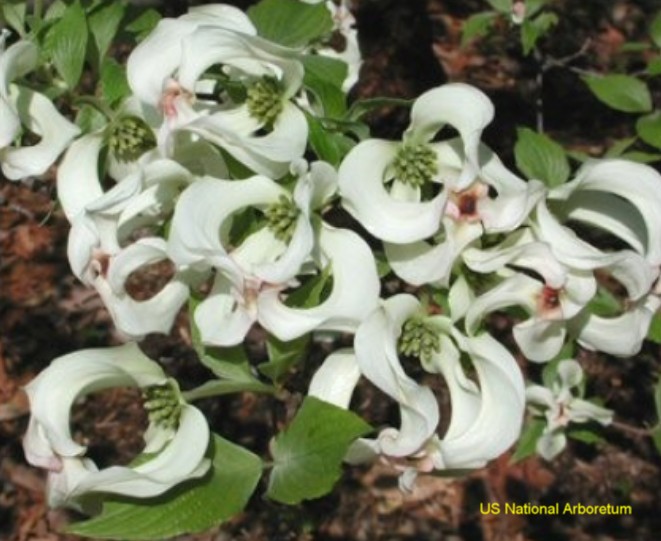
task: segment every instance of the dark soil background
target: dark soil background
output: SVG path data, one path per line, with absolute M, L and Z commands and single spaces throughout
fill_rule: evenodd
M 600 395 L 616 412 L 617 425 L 604 430 L 605 442 L 595 447 L 571 441 L 566 451 L 551 463 L 533 458 L 513 466 L 507 454 L 486 468 L 460 479 L 424 478 L 411 496 L 398 492 L 396 474 L 384 465 L 348 469 L 332 495 L 291 508 L 264 499 L 259 488 L 245 513 L 209 532 L 181 539 L 256 541 L 422 540 L 475 541 L 655 540 L 661 537 L 661 459 L 644 432 L 631 427 L 644 428 L 654 423 L 652 387 L 660 368 L 658 346 L 649 345 L 634 359 L 613 359 L 582 352 L 578 355 L 590 378 L 590 393 Z M 590 95 L 574 68 L 598 72 L 639 70 L 645 63 L 644 53 L 622 54 L 618 51 L 624 42 L 646 40 L 645 28 L 661 4 L 658 0 L 552 0 L 561 22 L 540 45 L 546 56 L 561 59 L 583 52 L 564 65 L 546 71 L 541 90 L 538 84 L 538 61 L 522 57 L 515 33 L 503 22 L 486 38 L 467 47 L 459 48 L 462 21 L 487 5 L 477 0 L 354 0 L 365 64 L 352 97 L 390 96 L 411 98 L 446 81 L 467 81 L 483 89 L 496 104 L 496 119 L 484 138 L 512 167 L 512 149 L 517 126 L 536 126 L 538 97 L 547 133 L 567 147 L 599 157 L 617 139 L 633 134 L 634 116 L 609 110 Z M 20 442 L 28 422 L 28 405 L 21 388 L 55 357 L 82 348 L 107 346 L 120 341 L 100 300 L 72 277 L 66 258 L 67 221 L 57 205 L 53 176 L 19 184 L 0 179 L 0 540 L 7 541 L 78 539 L 57 533 L 70 517 L 65 511 L 49 511 L 44 503 L 44 473 L 25 464 Z M 90 397 L 74 411 L 73 433 L 90 444 L 90 454 L 102 464 L 125 463 L 138 453 L 145 420 L 138 392 L 118 389 Z M 201 401 L 214 431 L 265 455 L 274 424 L 282 427 L 302 395 L 292 392 L 291 409 L 251 394 Z M 144 341 L 144 349 L 190 388 L 209 377 L 190 350 L 186 314 L 182 314 L 169 337 L 153 336 Z M 481 515 L 479 505 L 493 502 L 632 505 L 632 516 L 541 516 Z M 406 126 L 406 112 L 387 108 L 370 116 L 374 134 L 396 138 Z M 368 387 L 359 389 L 361 411 L 372 420 L 384 421 L 397 414 Z M 150 290 L 157 275 L 136 276 L 133 287 L 136 294 Z M 306 368 L 292 379 L 304 381 L 326 352 L 314 351 Z M 265 355 L 257 329 L 250 337 L 251 354 L 256 361 Z M 163 2 L 166 15 L 175 16 L 186 10 L 186 1 Z M 510 322 L 493 321 L 502 331 Z M 253 2 L 229 2 L 244 7 Z M 522 362 L 523 370 L 538 370 Z M 657 106 L 661 95 L 654 87 Z

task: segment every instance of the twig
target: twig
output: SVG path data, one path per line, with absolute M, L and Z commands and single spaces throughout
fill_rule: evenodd
M 625 432 L 638 437 L 651 437 L 651 429 L 647 428 L 640 427 L 636 427 L 623 422 L 617 421 L 612 421 L 610 425 L 612 427 L 623 432 Z

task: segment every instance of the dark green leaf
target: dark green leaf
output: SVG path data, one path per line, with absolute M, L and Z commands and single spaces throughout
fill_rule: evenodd
M 587 84 L 592 93 L 601 101 L 613 109 L 625 112 L 636 113 L 649 112 L 652 108 L 652 101 L 649 89 L 643 81 L 631 76 L 620 74 L 611 74 L 613 75 L 597 76 L 591 75 L 582 77 L 583 81 Z
M 657 313 L 653 316 L 647 335 L 646 339 L 661 345 L 661 314 Z
M 514 151 L 517 167 L 530 179 L 537 179 L 543 181 L 548 187 L 554 187 L 563 184 L 569 178 L 570 169 L 567 157 L 562 147 L 547 136 L 526 128 L 518 128 L 517 133 L 517 140 Z
M 346 115 L 346 118 L 353 121 L 358 120 L 368 113 L 376 109 L 387 107 L 400 106 L 410 108 L 415 100 L 411 100 L 396 98 L 369 98 L 371 99 L 356 100 L 351 106 Z
M 655 110 L 653 113 L 639 118 L 636 124 L 636 130 L 641 139 L 652 146 L 661 149 L 661 111 Z
M 581 442 L 589 444 L 595 444 L 603 442 L 604 440 L 602 436 L 591 430 L 587 429 L 571 429 L 566 432 L 568 437 Z
M 67 8 L 61 19 L 54 23 L 47 33 L 44 46 L 46 54 L 51 58 L 57 71 L 64 80 L 68 88 L 72 89 L 77 85 L 82 73 L 88 39 L 87 19 L 79 1 L 75 1 Z
M 158 540 L 169 539 L 180 534 L 204 531 L 221 523 L 243 510 L 254 490 L 261 475 L 263 467 L 261 459 L 252 453 L 218 436 L 213 434 L 208 457 L 213 461 L 211 471 L 201 479 L 194 479 L 184 482 L 158 497 L 142 499 L 113 498 L 106 502 L 100 515 L 89 520 L 72 524 L 68 529 L 68 533 L 97 538 L 131 540 Z
M 258 366 L 258 370 L 263 374 L 275 382 L 279 381 L 289 372 L 292 367 L 298 363 L 304 358 L 308 351 L 310 343 L 310 335 L 308 334 L 296 339 L 285 342 L 279 340 L 273 336 L 269 336 L 267 340 L 267 350 L 269 361 Z
M 624 152 L 636 142 L 637 138 L 635 137 L 631 137 L 614 142 L 613 144 L 605 154 L 605 157 L 617 157 L 621 156 Z
M 661 424 L 658 424 L 651 432 L 651 436 L 653 440 L 653 442 L 658 453 L 661 454 Z
M 538 40 L 546 34 L 553 26 L 557 24 L 558 20 L 557 16 L 552 13 L 544 13 L 533 19 L 525 19 L 521 26 L 521 41 L 524 55 L 528 55 L 534 48 Z
M 160 13 L 154 9 L 150 9 L 143 11 L 125 27 L 126 31 L 134 35 L 135 39 L 139 42 L 152 32 L 161 19 Z
M 101 68 L 101 89 L 103 97 L 108 104 L 112 106 L 117 104 L 130 94 L 130 88 L 127 81 L 125 67 L 121 65 L 113 58 L 106 58 L 103 62 Z
M 525 0 L 525 18 L 533 18 L 546 4 L 548 0 Z
M 193 389 L 183 392 L 183 395 L 186 401 L 191 402 L 200 399 L 224 395 L 244 392 L 265 393 L 269 394 L 274 393 L 276 389 L 257 380 L 249 381 L 229 380 L 223 379 L 221 380 L 211 380 Z
M 320 160 L 324 160 L 337 167 L 342 160 L 355 144 L 353 140 L 341 133 L 326 129 L 321 121 L 313 115 L 306 114 L 306 118 L 308 122 L 309 132 L 308 138 L 310 146 Z
M 654 399 L 657 418 L 661 424 L 661 376 L 659 379 L 654 389 Z
M 650 36 L 657 47 L 661 48 L 661 11 L 659 11 L 654 18 L 650 26 L 649 30 Z
M 308 396 L 294 419 L 286 430 L 275 438 L 272 447 L 274 466 L 269 481 L 267 496 L 282 503 L 295 504 L 305 499 L 319 498 L 329 492 L 341 474 L 342 461 L 350 444 L 356 439 L 371 431 L 371 427 L 356 415 L 351 412 L 312 397 Z
M 646 70 L 648 74 L 654 76 L 661 75 L 661 57 L 657 57 L 650 60 L 647 66 Z
M 94 66 L 100 66 L 117 32 L 126 10 L 126 4 L 122 1 L 113 1 L 115 2 L 101 4 L 99 7 L 91 12 L 88 17 L 88 24 L 93 46 L 92 61 Z
M 535 454 L 537 442 L 541 436 L 546 425 L 545 420 L 536 418 L 527 423 L 519 439 L 517 447 L 512 457 L 512 462 L 518 462 Z
M 619 48 L 619 52 L 624 53 L 638 53 L 643 52 L 650 49 L 650 44 L 643 42 L 626 42 Z
M 322 272 L 310 278 L 300 287 L 288 295 L 284 302 L 288 307 L 303 308 L 311 308 L 317 306 L 323 302 L 331 292 L 333 281 L 331 267 L 329 264 Z
M 465 47 L 468 43 L 477 38 L 482 37 L 487 34 L 490 28 L 494 22 L 497 16 L 497 14 L 493 12 L 481 12 L 472 15 L 463 23 L 461 41 L 461 47 Z
M 487 0 L 488 3 L 497 11 L 501 13 L 505 14 L 509 16 L 512 10 L 512 0 Z
M 332 17 L 324 2 L 316 4 L 308 4 L 295 0 L 263 0 L 248 9 L 248 15 L 257 29 L 260 36 L 279 44 L 292 47 L 303 47 L 332 31 L 333 25 Z

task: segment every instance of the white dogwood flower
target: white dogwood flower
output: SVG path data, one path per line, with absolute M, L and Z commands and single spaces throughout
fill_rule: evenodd
M 204 458 L 209 440 L 209 430 L 205 419 L 201 412 L 183 401 L 175 381 L 168 378 L 159 365 L 145 356 L 134 342 L 119 347 L 83 350 L 57 358 L 26 387 L 31 407 L 31 416 L 24 442 L 26 456 L 30 464 L 48 469 L 48 505 L 79 507 L 82 496 L 97 493 L 109 493 L 141 498 L 159 495 L 180 482 L 203 475 L 209 467 L 209 460 Z M 139 387 L 146 398 L 145 406 L 149 413 L 149 425 L 144 435 L 145 443 L 144 453 L 155 455 L 152 459 L 135 466 L 111 466 L 99 470 L 92 460 L 85 456 L 86 447 L 73 439 L 70 426 L 71 409 L 76 400 L 96 391 L 121 386 Z
M 41 175 L 51 166 L 73 138 L 79 133 L 79 129 L 59 113 L 53 104 L 46 96 L 27 87 L 13 82 L 37 68 L 38 58 L 38 47 L 33 43 L 23 39 L 4 49 L 9 32 L 3 30 L 0 36 L 0 120 L 0 164 L 4 176 L 11 180 L 17 180 L 33 175 Z M 14 145 L 14 141 L 21 135 L 23 128 L 41 139 L 32 146 Z
M 479 176 L 468 188 L 456 190 L 451 187 L 458 179 L 464 159 L 460 141 L 455 140 L 447 143 L 436 151 L 444 163 L 447 184 L 448 200 L 438 233 L 431 239 L 399 244 L 384 242 L 385 252 L 389 263 L 396 274 L 409 283 L 416 285 L 431 283 L 447 286 L 454 263 L 470 245 L 485 233 L 502 233 L 509 232 L 520 226 L 544 194 L 543 185 L 538 181 L 525 182 L 506 169 L 495 154 L 481 144 L 479 150 Z
M 276 45 L 255 35 L 256 31 L 244 13 L 229 6 L 216 6 L 217 9 L 195 9 L 180 18 L 162 20 L 154 32 L 137 47 L 129 58 L 127 67 L 130 86 L 139 98 L 161 109 L 165 120 L 158 139 L 161 146 L 169 147 L 171 134 L 178 129 L 188 130 L 219 146 L 255 172 L 278 178 L 286 173 L 290 162 L 303 156 L 307 139 L 307 123 L 303 114 L 290 100 L 299 90 L 302 84 L 304 70 L 295 50 Z M 241 87 L 242 100 L 225 91 L 218 91 L 216 83 Z M 229 17 L 222 16 L 227 10 Z
M 564 430 L 571 423 L 584 423 L 595 421 L 602 425 L 607 425 L 612 422 L 613 412 L 574 395 L 574 390 L 580 386 L 584 378 L 584 373 L 578 362 L 572 359 L 566 359 L 559 362 L 556 375 L 550 388 L 538 385 L 531 385 L 526 390 L 526 399 L 534 413 L 545 416 L 547 424 L 542 435 L 537 443 L 537 452 L 547 460 L 551 460 L 561 452 L 566 445 L 566 437 Z
M 176 273 L 164 287 L 150 298 L 141 300 L 134 299 L 126 290 L 125 284 L 131 273 L 151 264 L 168 260 L 165 240 L 154 235 L 133 239 L 134 233 L 146 227 L 158 226 L 172 211 L 176 198 L 181 190 L 193 180 L 192 175 L 180 165 L 168 160 L 156 160 L 124 179 L 106 192 L 102 192 L 96 170 L 96 153 L 89 152 L 81 163 L 71 166 L 79 171 L 86 170 L 85 182 L 79 189 L 71 178 L 68 164 L 58 179 L 59 197 L 72 224 L 68 242 L 68 258 L 74 274 L 85 284 L 95 288 L 102 298 L 118 329 L 127 337 L 140 338 L 149 332 L 168 332 L 177 313 L 188 296 L 188 285 L 182 273 Z M 94 139 L 86 139 L 92 145 Z
M 364 438 L 354 443 L 346 458 L 351 463 L 361 462 L 381 456 L 393 462 L 405 471 L 404 485 L 411 481 L 413 471 L 429 472 L 435 469 L 463 469 L 480 467 L 506 450 L 519 436 L 525 401 L 522 375 L 514 359 L 502 345 L 488 335 L 467 339 L 454 328 L 450 319 L 443 316 L 425 314 L 418 300 L 408 294 L 400 294 L 386 300 L 366 318 L 356 333 L 355 352 L 343 351 L 330 356 L 314 376 L 310 388 L 310 394 L 344 408 L 348 407 L 353 390 L 361 375 L 398 403 L 400 410 L 399 428 L 391 427 L 383 429 L 375 439 Z M 440 418 L 437 400 L 430 388 L 418 383 L 405 372 L 399 356 L 417 358 L 425 372 L 443 375 L 449 389 L 452 406 L 452 415 L 446 434 L 440 439 L 436 434 Z M 477 373 L 478 385 L 467 375 L 461 361 L 462 352 L 468 355 Z
M 482 131 L 493 118 L 493 105 L 482 92 L 468 85 L 454 82 L 426 92 L 416 100 L 411 111 L 411 122 L 401 142 L 372 139 L 361 142 L 352 149 L 341 164 L 339 172 L 339 184 L 344 206 L 372 235 L 387 242 L 405 244 L 431 237 L 438 232 L 448 196 L 447 183 L 456 191 L 467 189 L 476 180 L 479 170 L 478 148 Z M 447 123 L 460 133 L 462 155 L 461 162 L 457 164 L 456 153 L 445 143 L 432 143 L 433 136 Z M 430 198 L 425 200 L 425 192 L 432 190 Z M 447 165 L 448 152 L 453 163 Z

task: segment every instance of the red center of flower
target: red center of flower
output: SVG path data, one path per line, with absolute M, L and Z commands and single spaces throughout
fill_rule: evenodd
M 560 306 L 560 290 L 548 286 L 544 286 L 541 296 L 541 303 L 543 311 L 554 310 Z

